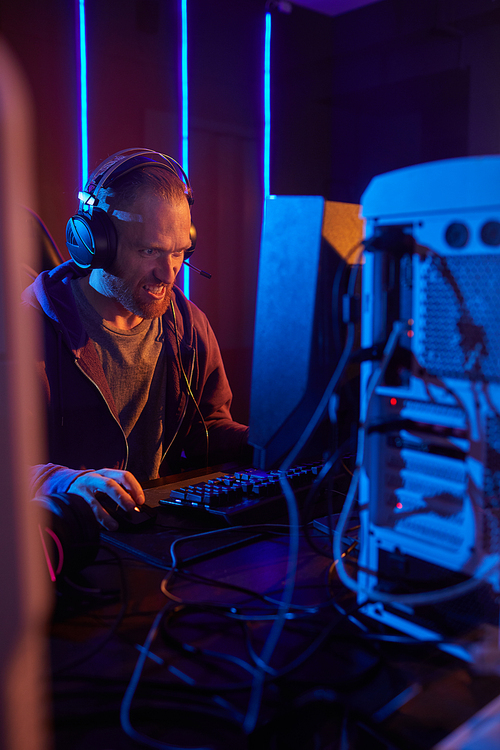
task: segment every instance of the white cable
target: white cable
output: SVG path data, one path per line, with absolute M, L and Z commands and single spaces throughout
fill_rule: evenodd
M 364 447 L 367 415 L 373 394 L 383 375 L 401 334 L 407 329 L 407 325 L 400 321 L 396 321 L 385 347 L 382 360 L 379 366 L 373 373 L 368 384 L 363 413 L 360 418 L 360 430 L 356 463 L 356 468 L 339 519 L 334 535 L 334 558 L 337 563 L 336 568 L 339 578 L 346 587 L 369 600 L 380 602 L 384 604 L 392 604 L 397 603 L 409 605 L 419 605 L 432 604 L 462 596 L 477 587 L 489 574 L 498 563 L 497 557 L 487 562 L 482 569 L 477 569 L 472 578 L 464 582 L 446 588 L 412 594 L 390 594 L 362 586 L 347 573 L 341 553 L 341 540 L 347 526 L 355 500 L 358 486 L 360 473 L 364 458 Z

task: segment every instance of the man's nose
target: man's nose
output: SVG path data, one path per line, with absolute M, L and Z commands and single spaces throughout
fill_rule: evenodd
M 157 265 L 155 270 L 155 274 L 159 281 L 166 284 L 172 284 L 175 280 L 177 274 L 180 268 L 180 261 L 176 262 L 172 255 L 166 254 Z

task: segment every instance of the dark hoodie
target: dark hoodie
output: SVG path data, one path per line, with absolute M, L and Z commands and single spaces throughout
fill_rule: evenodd
M 82 325 L 71 290 L 71 281 L 81 274 L 71 260 L 48 272 L 42 272 L 22 296 L 24 302 L 43 312 L 45 355 L 38 368 L 44 389 L 47 407 L 48 463 L 34 467 L 34 482 L 36 492 L 65 492 L 77 476 L 85 471 L 102 468 L 127 469 L 128 445 L 120 423 L 115 404 L 95 348 Z M 164 449 L 170 446 L 161 470 L 162 475 L 179 470 L 181 453 L 194 465 L 202 463 L 206 453 L 206 440 L 204 428 L 181 371 L 179 355 L 186 375 L 191 379 L 191 389 L 209 431 L 209 462 L 226 461 L 241 457 L 247 442 L 248 428 L 232 420 L 230 415 L 231 393 L 215 336 L 205 315 L 174 286 L 173 298 L 177 331 L 177 338 L 171 309 L 163 317 L 167 363 L 167 383 Z

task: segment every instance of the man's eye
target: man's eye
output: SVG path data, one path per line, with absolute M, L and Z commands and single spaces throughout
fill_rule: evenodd
M 146 248 L 141 251 L 142 256 L 151 257 L 155 255 L 157 251 L 155 249 L 151 248 Z

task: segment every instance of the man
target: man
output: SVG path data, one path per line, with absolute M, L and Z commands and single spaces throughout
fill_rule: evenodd
M 230 414 L 231 394 L 215 336 L 204 314 L 173 284 L 191 245 L 190 187 L 173 170 L 163 167 L 160 156 L 152 160 L 142 152 L 133 160 L 117 156 L 120 168 L 111 167 L 111 176 L 103 181 L 99 167 L 90 178 L 88 192 L 83 194 L 106 227 L 113 248 L 111 264 L 82 271 L 71 260 L 49 272 L 43 272 L 25 292 L 25 301 L 42 311 L 46 354 L 39 367 L 47 398 L 48 451 L 50 463 L 35 467 L 35 487 L 38 492 L 70 492 L 81 496 L 90 504 L 98 521 L 109 530 L 118 526 L 96 499 L 101 491 L 129 512 L 145 501 L 140 483 L 178 469 L 182 455 L 194 465 L 241 457 L 247 442 L 247 428 L 233 421 Z

